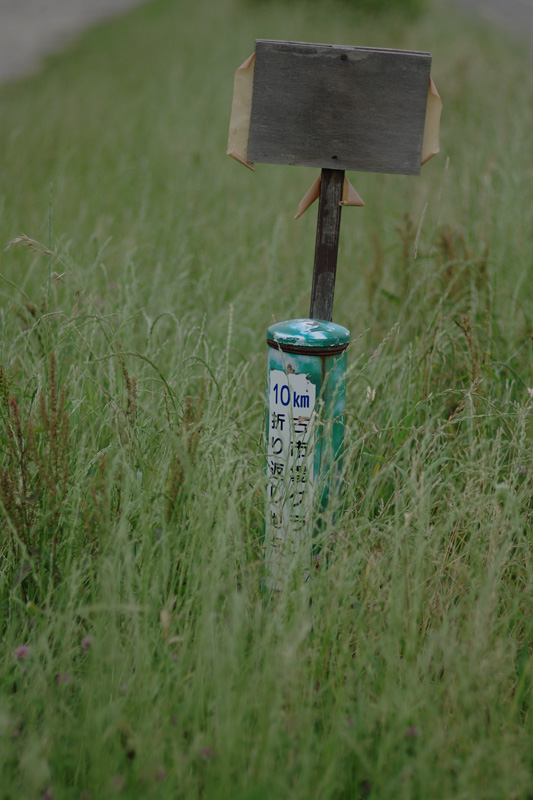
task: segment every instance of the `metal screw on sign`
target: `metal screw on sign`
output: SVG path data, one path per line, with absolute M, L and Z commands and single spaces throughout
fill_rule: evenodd
M 338 481 L 343 451 L 346 355 L 350 331 L 332 322 L 341 214 L 342 206 L 365 206 L 345 176 L 347 170 L 418 175 L 421 165 L 439 151 L 440 98 L 430 75 L 431 55 L 423 52 L 265 40 L 256 40 L 254 53 L 236 70 L 227 154 L 253 170 L 255 162 L 318 167 L 322 172 L 299 204 L 297 218 L 318 198 L 319 202 L 310 312 L 310 319 L 298 319 L 270 326 L 266 338 L 269 347 L 267 437 L 266 585 L 277 589 L 294 572 L 309 578 L 313 562 L 313 531 L 318 513 L 324 510 Z

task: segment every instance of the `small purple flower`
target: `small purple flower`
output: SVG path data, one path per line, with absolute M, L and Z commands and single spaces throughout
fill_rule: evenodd
M 518 468 L 518 471 L 520 475 L 526 475 L 528 471 L 527 467 L 525 465 L 521 464 Z
M 12 738 L 14 739 L 18 739 L 22 733 L 23 731 L 24 726 L 23 722 L 19 722 L 21 723 L 16 723 L 16 725 L 13 729 L 12 734 Z
M 14 652 L 15 657 L 18 661 L 25 659 L 29 656 L 30 652 L 29 646 L 25 645 L 19 645 Z
M 85 636 L 82 641 L 81 644 L 81 649 L 85 650 L 89 650 L 91 647 L 92 642 L 92 638 L 89 636 Z
M 353 727 L 355 723 L 354 719 L 351 715 L 349 718 L 348 716 L 348 723 L 350 727 Z
M 211 760 L 215 757 L 215 753 L 213 749 L 207 746 L 205 746 L 200 750 L 200 755 L 207 760 Z
M 173 662 L 178 660 L 178 656 L 177 652 L 173 652 L 172 655 Z
M 43 796 L 43 800 L 54 800 L 54 796 L 52 790 L 49 788 L 47 788 L 44 793 Z
M 66 673 L 61 673 L 63 674 L 57 674 L 56 677 L 56 682 L 58 685 L 67 684 L 71 682 L 71 677 L 70 675 Z
M 419 738 L 420 734 L 420 733 L 419 729 L 414 726 L 410 726 L 406 728 L 404 733 L 407 738 L 415 739 Z

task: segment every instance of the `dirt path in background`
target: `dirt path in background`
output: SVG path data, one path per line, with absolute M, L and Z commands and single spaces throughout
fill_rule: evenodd
M 145 0 L 0 0 L 0 81 L 16 78 L 39 69 L 43 57 L 62 48 L 71 41 L 85 28 L 107 17 L 115 16 L 140 3 Z

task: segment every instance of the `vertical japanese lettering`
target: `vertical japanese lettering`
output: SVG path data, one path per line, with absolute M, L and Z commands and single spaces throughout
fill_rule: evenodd
M 279 588 L 284 577 L 292 567 L 294 559 L 301 563 L 304 577 L 309 578 L 311 543 L 311 514 L 313 479 L 313 417 L 316 398 L 316 386 L 303 374 L 287 373 L 274 369 L 269 372 L 269 405 L 267 455 L 267 477 L 268 485 L 267 500 L 269 507 L 266 525 L 266 551 L 267 585 Z

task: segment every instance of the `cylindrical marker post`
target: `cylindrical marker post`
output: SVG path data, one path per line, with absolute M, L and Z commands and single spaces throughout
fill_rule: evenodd
M 317 529 L 317 518 L 327 506 L 330 495 L 337 487 L 342 462 L 344 431 L 346 356 L 350 335 L 347 329 L 331 322 L 308 319 L 297 319 L 271 325 L 267 332 L 268 354 L 267 475 L 267 507 L 265 531 L 265 587 L 279 590 L 290 574 L 299 573 L 305 581 L 309 579 L 313 565 L 313 536 Z

